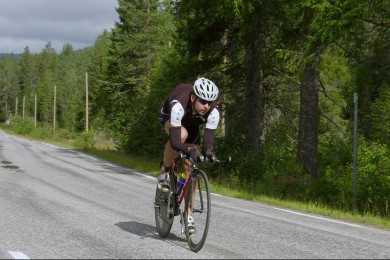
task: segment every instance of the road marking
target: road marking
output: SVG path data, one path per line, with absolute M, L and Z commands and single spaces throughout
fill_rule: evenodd
M 81 157 L 85 157 L 95 161 L 98 161 L 98 159 L 94 157 L 90 156 L 84 154 L 79 152 L 79 156 Z
M 307 214 L 297 212 L 289 210 L 287 210 L 279 208 L 273 207 L 274 209 L 290 213 L 294 214 L 308 217 L 321 220 L 337 223 L 351 226 L 356 227 L 362 228 L 362 226 L 345 222 L 333 220 L 331 219 L 320 217 Z
M 144 174 L 134 171 L 132 172 L 139 175 L 140 175 L 144 177 L 146 177 L 152 179 L 156 179 L 156 177 L 152 176 L 151 176 Z
M 23 253 L 22 252 L 14 251 L 8 251 L 9 254 L 15 259 L 31 259 Z
M 52 148 L 61 148 L 55 145 L 43 142 L 37 141 L 35 142 L 43 144 Z
M 117 167 L 119 166 L 109 163 L 105 163 L 105 165 L 112 167 Z

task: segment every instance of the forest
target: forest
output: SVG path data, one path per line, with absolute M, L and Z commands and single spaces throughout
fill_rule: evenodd
M 65 44 L 61 52 L 57 54 L 49 41 L 40 53 L 32 53 L 27 45 L 23 53 L 2 55 L 0 59 L 0 121 L 15 126 L 21 134 L 40 129 L 42 135 L 59 135 L 69 138 L 80 135 L 111 140 L 120 151 L 149 158 L 161 158 L 167 136 L 161 133 L 157 113 L 163 96 L 178 83 L 192 83 L 201 76 L 211 79 L 220 89 L 219 105 L 221 117 L 215 143 L 216 156 L 223 158 L 230 154 L 233 159 L 229 166 L 209 166 L 209 177 L 232 188 L 284 199 L 316 203 L 332 208 L 390 218 L 389 202 L 390 198 L 390 2 L 381 0 L 217 0 L 213 1 L 199 0 L 118 0 L 117 12 L 119 17 L 112 30 L 100 32 L 92 46 L 75 51 L 71 44 Z M 354 157 L 354 108 L 357 101 L 357 182 L 355 191 L 353 187 Z

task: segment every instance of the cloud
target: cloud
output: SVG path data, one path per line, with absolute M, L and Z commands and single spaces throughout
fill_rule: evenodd
M 118 15 L 115 9 L 117 6 L 117 0 L 10 0 L 0 0 L 0 53 L 21 53 L 27 45 L 31 52 L 40 52 L 50 40 L 54 49 L 59 53 L 65 44 L 70 43 L 74 49 L 78 49 L 93 45 L 96 38 L 104 29 L 111 30 L 118 19 Z

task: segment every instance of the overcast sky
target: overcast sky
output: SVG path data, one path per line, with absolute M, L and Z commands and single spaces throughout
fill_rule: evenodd
M 50 41 L 57 53 L 61 52 L 64 44 L 70 43 L 74 50 L 83 48 L 94 44 L 96 37 L 106 29 L 110 31 L 118 20 L 118 15 L 115 9 L 118 5 L 116 0 L 0 0 L 0 53 L 22 53 L 27 45 L 32 53 L 40 53 L 45 46 Z

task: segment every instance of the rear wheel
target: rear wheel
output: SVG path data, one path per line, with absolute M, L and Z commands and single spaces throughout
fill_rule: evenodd
M 189 246 L 192 251 L 197 252 L 202 248 L 205 242 L 207 235 L 209 227 L 210 217 L 211 203 L 209 183 L 207 176 L 202 170 L 198 170 L 193 176 L 189 187 L 186 194 L 186 199 L 184 212 L 185 220 L 185 231 L 187 240 Z M 191 233 L 188 227 L 188 215 L 192 215 L 195 224 L 196 232 L 191 234 Z

